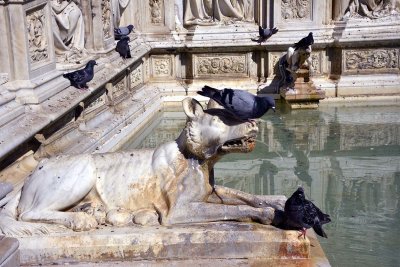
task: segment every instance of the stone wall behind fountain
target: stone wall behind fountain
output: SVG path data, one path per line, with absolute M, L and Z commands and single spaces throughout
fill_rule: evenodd
M 341 0 L 281 0 L 214 1 L 215 5 L 210 7 L 211 1 L 177 0 L 151 0 L 135 1 L 111 0 L 71 2 L 65 14 L 57 11 L 63 1 L 41 0 L 0 1 L 0 117 L 0 167 L 4 168 L 29 151 L 34 151 L 37 158 L 64 153 L 76 153 L 112 150 L 150 120 L 166 100 L 179 100 L 186 95 L 192 95 L 205 84 L 221 87 L 233 87 L 278 96 L 277 62 L 290 46 L 312 31 L 315 39 L 312 54 L 313 73 L 311 78 L 317 88 L 325 91 L 325 95 L 330 98 L 352 96 L 400 96 L 399 60 L 400 38 L 399 0 L 365 1 Z M 91 59 L 96 59 L 95 78 L 89 84 L 90 90 L 79 90 L 70 86 L 61 74 L 82 68 Z M 114 50 L 113 30 L 114 26 L 132 24 L 137 28 L 130 35 L 131 59 L 122 60 Z M 278 28 L 279 32 L 262 44 L 253 41 L 258 35 L 258 25 Z M 80 30 L 67 32 L 59 22 L 70 18 Z M 201 3 L 201 10 L 196 10 L 195 2 Z

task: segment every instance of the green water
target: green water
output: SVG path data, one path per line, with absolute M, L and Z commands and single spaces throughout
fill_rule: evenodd
M 254 151 L 247 154 L 230 154 L 223 158 L 215 167 L 215 175 L 219 184 L 257 194 L 283 194 L 289 197 L 300 184 L 305 188 L 306 194 L 314 203 L 331 216 L 332 222 L 324 226 L 328 239 L 318 238 L 332 266 L 400 266 L 400 106 L 324 107 L 314 110 L 290 110 L 282 106 L 274 113 L 267 112 L 259 126 L 258 142 Z M 175 139 L 179 134 L 185 123 L 185 115 L 181 112 L 168 111 L 160 114 L 145 132 L 128 143 L 124 149 L 144 147 L 154 147 L 164 142 Z

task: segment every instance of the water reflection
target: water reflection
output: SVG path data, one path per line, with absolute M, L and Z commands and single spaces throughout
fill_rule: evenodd
M 400 106 L 377 106 L 373 107 L 322 107 L 317 110 L 286 110 L 283 106 L 274 114 L 268 112 L 261 123 L 256 148 L 251 154 L 231 154 L 223 158 L 215 167 L 216 183 L 256 194 L 283 194 L 289 197 L 299 184 L 304 186 L 307 196 L 331 216 L 332 222 L 325 226 L 329 238 L 320 240 L 330 261 L 333 266 L 400 266 L 400 206 L 400 123 Z M 135 142 L 128 143 L 124 149 L 139 147 L 153 147 L 177 137 L 185 124 L 185 115 L 180 112 L 165 112 L 163 118 L 158 118 L 149 128 L 150 134 L 134 138 Z

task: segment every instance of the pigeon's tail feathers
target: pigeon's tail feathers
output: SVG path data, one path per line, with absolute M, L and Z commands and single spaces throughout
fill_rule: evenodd
M 272 30 L 272 34 L 274 34 L 278 32 L 279 31 L 275 26 Z
M 319 222 L 317 223 L 315 223 L 313 227 L 313 229 L 319 236 L 323 237 L 328 238 L 326 233 L 323 231 L 322 226 Z
M 262 36 L 263 36 L 263 31 L 264 31 L 262 27 L 259 25 L 259 35 Z
M 212 98 L 215 94 L 219 92 L 219 90 L 215 88 L 205 85 L 202 89 L 202 91 L 197 92 L 201 95 Z

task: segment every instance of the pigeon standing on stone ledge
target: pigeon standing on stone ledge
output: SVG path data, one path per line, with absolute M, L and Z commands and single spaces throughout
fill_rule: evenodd
M 243 90 L 226 88 L 221 90 L 205 85 L 202 90 L 197 92 L 199 94 L 210 98 L 217 102 L 220 105 L 240 119 L 248 121 L 254 119 L 259 118 L 265 114 L 269 109 L 273 109 L 275 112 L 275 102 L 273 98 L 269 96 L 262 97 L 254 95 L 248 92 Z
M 133 25 L 127 25 L 129 26 L 116 28 L 114 30 L 114 34 L 115 40 L 119 40 L 123 37 L 128 35 L 133 31 L 134 27 Z
M 94 65 L 98 65 L 97 64 L 95 60 L 90 60 L 85 67 L 86 68 L 69 73 L 64 74 L 63 77 L 68 79 L 71 83 L 71 86 L 73 86 L 79 89 L 83 89 L 88 88 L 87 83 L 88 82 L 92 80 L 94 76 Z
M 306 230 L 312 227 L 319 236 L 327 238 L 326 233 L 322 230 L 322 225 L 330 222 L 331 220 L 329 215 L 324 213 L 316 206 L 310 201 L 305 198 L 304 191 L 303 187 L 299 187 L 285 203 L 284 211 L 276 211 L 274 220 L 272 224 L 283 229 L 292 230 L 298 230 L 302 233 L 298 237 L 304 236 L 305 239 Z
M 303 38 L 298 42 L 294 44 L 293 48 L 296 50 L 299 50 L 297 49 L 302 48 L 307 49 L 309 46 L 314 44 L 313 33 L 311 32 L 310 31 L 309 35 Z
M 115 49 L 120 55 L 121 57 L 125 59 L 127 58 L 131 58 L 130 48 L 129 44 L 129 40 L 130 40 L 128 36 L 123 36 L 121 40 L 118 41 Z

